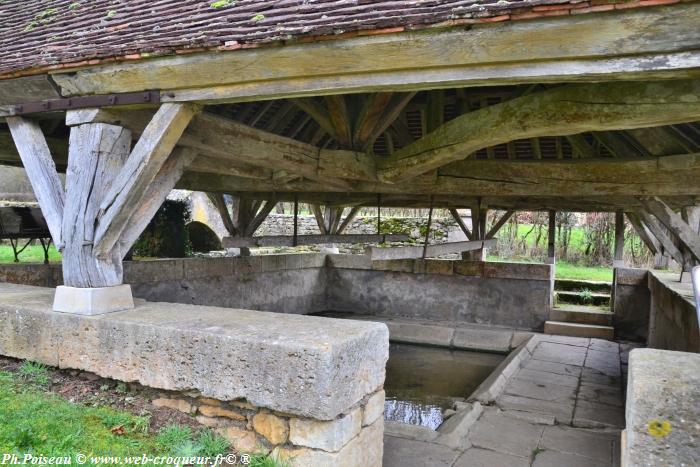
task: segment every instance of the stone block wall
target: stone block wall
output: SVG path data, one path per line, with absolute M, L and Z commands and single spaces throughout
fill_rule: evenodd
M 650 294 L 650 308 L 649 329 L 647 345 L 652 348 L 690 352 L 700 352 L 700 333 L 691 284 L 678 282 L 678 274 L 663 273 L 651 270 L 648 275 L 648 286 Z
M 351 255 L 334 255 L 329 257 L 330 272 L 327 305 L 329 310 L 423 319 L 499 325 L 539 331 L 547 319 L 552 302 L 552 290 L 553 272 L 551 265 L 535 264 L 432 260 L 391 260 L 370 262 L 366 257 Z
M 233 448 L 239 452 L 267 454 L 295 466 L 319 466 L 344 465 L 361 467 L 381 465 L 383 450 L 383 432 L 384 390 L 379 390 L 369 395 L 332 420 L 321 420 L 295 416 L 290 414 L 257 407 L 244 400 L 228 402 L 176 392 L 162 392 L 151 402 L 156 406 L 174 409 L 194 417 L 201 424 L 210 428 L 228 440 Z
M 0 283 L 0 355 L 39 362 L 56 367 L 93 373 L 101 377 L 142 385 L 160 392 L 154 403 L 191 414 L 229 439 L 238 450 L 250 452 L 271 452 L 297 466 L 322 465 L 381 466 L 383 438 L 383 387 L 389 344 L 387 327 L 382 323 L 329 319 L 325 318 L 170 303 L 137 303 L 136 309 L 93 317 L 52 312 L 53 289 Z
M 646 341 L 648 335 L 650 307 L 650 296 L 648 284 L 648 270 L 631 268 L 614 268 L 614 274 L 612 296 L 612 306 L 614 314 L 614 322 L 616 337 L 629 340 L 640 341 Z

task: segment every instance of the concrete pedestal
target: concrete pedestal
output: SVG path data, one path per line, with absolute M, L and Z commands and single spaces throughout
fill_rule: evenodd
M 130 285 L 123 284 L 118 286 L 99 288 L 78 288 L 63 286 L 57 287 L 54 298 L 53 310 L 58 312 L 85 315 L 97 315 L 119 311 L 134 309 L 134 303 Z

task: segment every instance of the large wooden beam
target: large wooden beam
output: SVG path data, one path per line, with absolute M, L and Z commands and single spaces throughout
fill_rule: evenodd
M 485 85 L 491 86 L 527 82 L 546 82 L 559 83 L 574 80 L 648 79 L 652 76 L 685 75 L 696 72 L 700 62 L 697 25 L 700 21 L 700 8 L 697 3 L 548 18 L 391 34 L 386 34 L 311 43 L 167 57 L 52 73 L 64 96 L 163 89 L 162 99 L 182 101 L 236 101 L 355 92 L 413 90 Z M 242 70 L 244 73 L 226 73 L 221 70 Z
M 473 240 L 473 236 L 472 232 L 466 224 L 461 216 L 456 209 L 453 208 L 448 210 L 453 218 L 460 228 L 465 235 L 469 240 Z
M 6 119 L 17 149 L 52 236 L 54 243 L 60 251 L 63 247 L 62 226 L 65 201 L 64 189 L 46 140 L 41 129 L 37 123 L 20 117 L 11 117 Z
M 416 177 L 408 182 L 392 184 L 380 183 L 353 182 L 353 193 L 378 194 L 435 195 L 473 197 L 559 197 L 571 199 L 585 197 L 634 197 L 642 194 L 666 197 L 694 197 L 700 195 L 700 154 L 692 154 L 657 158 L 625 158 L 523 161 L 513 160 L 467 160 L 451 164 L 439 170 L 437 175 Z M 226 176 L 218 177 L 214 175 L 189 173 L 184 176 L 179 188 L 227 192 L 282 192 L 347 193 L 349 190 L 339 189 L 317 181 L 303 180 L 282 183 L 275 180 L 256 180 Z M 639 206 L 639 201 L 632 199 L 632 203 Z
M 108 257 L 138 206 L 145 201 L 144 196 L 151 185 L 197 110 L 195 106 L 184 104 L 163 104 L 146 128 L 120 171 L 101 201 L 97 218 L 99 222 L 94 238 L 94 252 L 99 257 Z
M 365 248 L 365 254 L 369 256 L 372 260 L 382 260 L 405 259 L 431 257 L 436 257 L 444 255 L 462 253 L 472 251 L 480 251 L 486 248 L 494 247 L 496 244 L 496 240 L 475 240 L 477 241 L 454 242 L 424 246 L 416 246 L 394 247 L 387 248 L 381 247 L 369 246 Z
M 659 223 L 657 219 L 647 212 L 640 212 L 640 217 L 644 226 L 652 233 L 663 249 L 663 253 L 671 256 L 679 265 L 683 266 L 683 257 L 682 253 L 674 243 L 672 238 L 664 231 L 664 227 Z
M 700 261 L 700 235 L 695 231 L 691 227 L 685 220 L 658 197 L 652 197 L 650 198 L 644 198 L 641 200 L 649 212 L 659 219 L 664 226 L 677 236 L 680 241 L 690 252 L 695 257 L 696 261 Z
M 563 136 L 591 131 L 634 128 L 681 123 L 700 119 L 700 103 L 687 101 L 684 96 L 700 96 L 700 80 L 682 80 L 665 82 L 585 84 L 563 86 L 534 94 L 530 94 L 459 116 L 417 141 L 382 160 L 379 167 L 379 179 L 391 182 L 405 180 L 465 158 L 477 150 L 519 139 L 546 136 Z
M 642 241 L 654 255 L 662 254 L 662 247 L 650 231 L 643 224 L 638 213 L 632 212 L 626 212 L 625 215 Z
M 398 242 L 407 241 L 410 237 L 405 234 L 389 234 L 385 235 L 373 234 L 356 234 L 328 235 L 323 234 L 319 235 L 298 235 L 296 245 L 294 245 L 294 236 L 271 236 L 249 237 L 228 237 L 224 238 L 222 243 L 225 248 L 236 248 L 274 246 L 289 246 L 306 245 L 329 244 L 337 243 L 344 244 L 371 243 Z

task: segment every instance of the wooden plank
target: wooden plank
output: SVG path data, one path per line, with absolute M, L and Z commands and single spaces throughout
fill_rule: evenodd
M 644 79 L 644 73 L 669 71 L 675 74 L 698 67 L 697 63 L 684 63 L 672 54 L 697 51 L 699 14 L 697 3 L 687 3 L 668 7 L 646 8 L 512 22 L 500 25 L 472 25 L 468 28 L 433 29 L 414 33 L 386 34 L 302 44 L 173 57 L 155 58 L 134 63 L 125 63 L 52 74 L 65 95 L 88 94 L 164 89 L 164 98 L 189 100 L 210 99 L 255 99 L 287 96 L 389 89 L 425 89 L 485 84 L 490 86 L 520 82 L 562 82 L 568 79 Z M 222 73 L 221 70 L 245 70 L 245 73 Z
M 700 80 L 680 80 L 670 82 L 584 84 L 568 85 L 520 97 L 457 117 L 421 139 L 381 160 L 379 167 L 379 178 L 384 181 L 395 182 L 408 179 L 438 168 L 451 162 L 463 159 L 477 150 L 515 140 L 543 136 L 563 136 L 591 131 L 632 128 L 688 122 L 700 119 L 700 105 L 689 105 L 683 101 L 682 95 L 700 95 Z
M 356 149 L 365 150 L 369 147 L 371 137 L 375 134 L 375 129 L 382 123 L 382 118 L 387 107 L 393 97 L 393 93 L 389 92 L 387 93 L 374 93 L 367 96 L 355 122 L 353 137 L 353 145 Z M 387 126 L 391 124 L 390 121 Z
M 372 243 L 399 242 L 408 241 L 409 236 L 405 234 L 389 234 L 385 235 L 373 234 L 360 234 L 326 235 L 297 235 L 297 245 L 309 245 L 338 243 L 345 244 Z M 222 243 L 225 248 L 232 248 L 276 246 L 293 246 L 294 236 L 261 236 L 259 237 L 227 237 L 223 239 Z
M 496 246 L 496 240 L 476 240 L 478 241 L 455 242 L 422 246 L 390 247 L 389 248 L 370 246 L 365 247 L 365 254 L 369 256 L 373 260 L 384 260 L 438 257 L 444 255 L 461 253 L 471 251 L 475 251 Z
M 186 104 L 163 104 L 143 132 L 119 174 L 102 200 L 98 216 L 99 224 L 95 233 L 95 252 L 98 257 L 107 257 L 119 239 L 135 209 L 143 199 L 144 194 L 153 182 L 164 163 L 173 150 L 185 129 L 198 109 L 194 106 Z
M 20 157 L 49 228 L 55 245 L 60 251 L 63 247 L 62 228 L 65 199 L 64 188 L 51 155 L 48 145 L 41 129 L 37 123 L 21 117 L 8 117 L 6 121 L 10 130 Z
M 661 221 L 663 225 L 677 236 L 681 242 L 690 252 L 694 256 L 696 260 L 700 261 L 700 235 L 696 232 L 683 220 L 682 216 L 674 211 L 665 203 L 657 197 L 641 198 L 642 204 L 646 207 L 648 211 Z

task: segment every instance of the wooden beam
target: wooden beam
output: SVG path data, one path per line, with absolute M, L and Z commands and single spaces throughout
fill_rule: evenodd
M 276 205 L 278 200 L 274 199 L 271 199 L 266 201 L 264 205 L 257 211 L 254 217 L 246 228 L 244 232 L 245 236 L 252 236 L 262 224 L 269 215 Z
M 585 84 L 568 85 L 520 97 L 457 117 L 421 139 L 383 159 L 379 166 L 379 179 L 389 182 L 396 182 L 414 177 L 452 162 L 463 159 L 477 150 L 514 140 L 542 136 L 563 136 L 591 131 L 632 128 L 688 122 L 700 119 L 700 105 L 688 105 L 681 96 L 700 94 L 700 80 L 681 80 L 665 82 Z
M 347 215 L 339 226 L 336 232 L 339 235 L 343 233 L 354 219 L 355 219 L 361 208 L 358 206 L 353 206 Z
M 556 211 L 550 210 L 548 214 L 548 264 L 556 264 Z
M 477 241 L 454 242 L 424 246 L 416 246 L 394 247 L 388 248 L 384 247 L 366 246 L 364 255 L 368 255 L 372 260 L 388 260 L 436 257 L 443 255 L 477 251 L 496 246 L 496 240 L 475 240 Z
M 300 98 L 298 99 L 293 99 L 292 102 L 309 115 L 327 134 L 331 135 L 334 139 L 339 140 L 339 138 L 336 133 L 336 129 L 332 121 L 327 108 L 319 101 L 313 98 Z
M 663 253 L 670 255 L 679 265 L 683 266 L 683 256 L 680 250 L 676 246 L 673 241 L 665 231 L 663 226 L 658 221 L 656 218 L 646 212 L 641 212 L 640 215 L 642 223 L 653 235 L 662 247 Z
M 388 103 L 369 136 L 366 138 L 366 143 L 360 148 L 365 151 L 370 150 L 377 138 L 396 122 L 404 109 L 415 95 L 415 92 L 409 92 L 405 93 L 392 93 L 392 97 Z M 409 141 L 413 139 L 407 127 L 405 129 L 399 125 L 399 131 L 404 133 L 399 134 L 399 139 L 408 139 Z
M 331 123 L 334 129 L 334 136 L 341 145 L 342 146 L 348 148 L 352 147 L 352 133 L 350 116 L 345 96 L 341 95 L 331 95 L 324 98 L 329 115 Z
M 500 230 L 507 221 L 508 221 L 516 211 L 510 210 L 505 212 L 491 228 L 486 235 L 485 239 L 491 239 L 495 237 L 495 236 Z
M 63 247 L 62 227 L 65 201 L 65 195 L 62 182 L 58 174 L 47 143 L 42 131 L 37 123 L 21 117 L 10 117 L 6 120 L 23 164 L 52 236 L 54 243 L 60 251 Z
M 618 210 L 615 214 L 615 237 L 614 242 L 613 263 L 613 267 L 625 267 L 624 258 L 624 244 L 625 240 L 624 237 L 625 227 L 624 214 L 622 210 Z
M 232 218 L 225 200 L 224 194 L 220 193 L 206 193 L 209 199 L 217 210 L 223 223 L 224 227 L 231 236 L 235 236 L 239 233 L 237 228 Z
M 658 254 L 662 254 L 662 249 L 660 244 L 647 228 L 643 225 L 638 213 L 632 212 L 626 212 L 625 214 L 641 240 L 654 255 Z
M 691 228 L 684 220 L 681 215 L 672 210 L 667 204 L 657 197 L 641 198 L 642 204 L 646 207 L 648 211 L 661 221 L 664 226 L 677 236 L 681 243 L 687 248 L 697 261 L 700 261 L 700 235 Z
M 452 208 L 449 211 L 455 221 L 465 235 L 469 240 L 474 240 L 472 232 L 468 227 L 456 209 Z
M 122 255 L 126 255 L 129 250 L 135 243 L 153 218 L 181 177 L 185 169 L 195 159 L 195 153 L 183 148 L 176 148 L 168 157 L 144 195 L 143 200 L 136 208 L 120 237 L 119 243 Z
M 387 93 L 374 93 L 367 96 L 357 118 L 354 126 L 353 145 L 358 150 L 367 150 L 370 144 L 370 139 L 375 133 L 375 129 L 383 123 L 382 118 L 388 105 L 392 98 L 393 94 L 389 92 Z M 387 126 L 393 123 L 389 122 Z
M 118 175 L 128 157 L 131 145 L 131 132 L 119 126 L 101 123 L 81 125 L 71 128 L 69 148 L 68 167 L 66 178 L 66 198 L 62 228 L 65 245 L 62 263 L 64 285 L 69 287 L 90 288 L 108 287 L 122 284 L 123 278 L 122 260 L 124 253 L 118 248 L 110 248 L 107 254 L 97 258 L 95 252 L 95 232 L 99 225 L 96 221 L 101 201 Z
M 310 207 L 314 216 L 320 231 L 322 235 L 329 235 L 330 233 L 326 227 L 326 223 L 323 212 L 321 209 L 320 205 L 312 204 Z
M 197 110 L 195 106 L 184 104 L 163 104 L 143 132 L 124 165 L 100 204 L 98 216 L 99 224 L 95 232 L 94 253 L 99 257 L 108 257 L 138 206 L 145 201 L 144 196 Z
M 375 201 L 377 193 L 422 197 L 424 206 L 428 195 L 452 196 L 465 198 L 467 203 L 456 203 L 461 207 L 469 207 L 468 199 L 476 197 L 527 197 L 517 206 L 537 205 L 537 198 L 556 198 L 572 200 L 579 198 L 599 199 L 598 206 L 607 206 L 606 198 L 624 198 L 634 205 L 641 205 L 634 197 L 641 194 L 668 197 L 683 197 L 692 198 L 700 196 L 700 154 L 691 154 L 658 158 L 644 158 L 624 159 L 610 158 L 594 160 L 584 159 L 553 161 L 468 160 L 452 164 L 442 169 L 435 175 L 417 177 L 407 182 L 393 184 L 353 182 L 353 190 L 339 189 L 317 181 L 301 180 L 285 183 L 272 180 L 258 180 L 208 174 L 186 173 L 178 187 L 202 191 L 282 193 L 341 193 L 374 194 Z
M 398 242 L 407 241 L 410 237 L 405 234 L 389 234 L 385 235 L 371 234 L 360 234 L 326 235 L 297 235 L 297 245 L 309 245 L 338 243 L 345 244 L 372 243 Z M 223 239 L 222 243 L 225 248 L 234 248 L 274 246 L 294 246 L 294 236 L 261 236 L 259 237 L 227 237 Z
M 572 135 L 566 136 L 567 140 L 578 155 L 583 158 L 594 158 L 599 157 L 598 153 L 595 149 L 585 138 L 581 133 L 576 135 Z
M 415 33 L 382 34 L 345 39 L 238 50 L 164 57 L 51 73 L 63 96 L 163 89 L 162 99 L 182 101 L 237 101 L 354 92 L 413 90 L 485 85 L 490 86 L 529 82 L 559 83 L 574 80 L 648 79 L 652 76 L 687 75 L 698 68 L 697 25 L 700 21 L 700 12 L 696 2 L 683 4 L 588 14 L 469 26 L 465 28 L 434 28 Z M 243 70 L 243 73 L 222 73 L 222 70 Z

